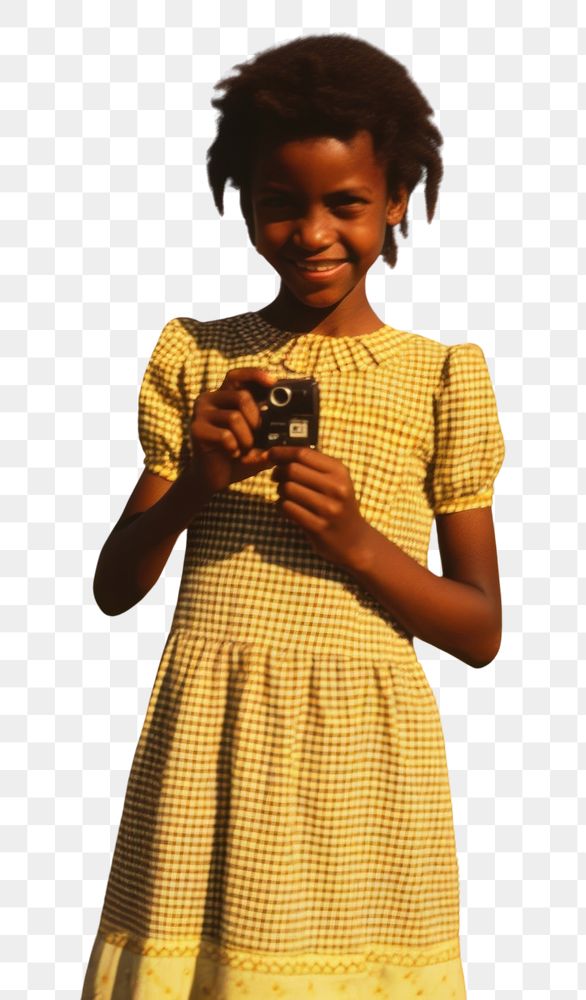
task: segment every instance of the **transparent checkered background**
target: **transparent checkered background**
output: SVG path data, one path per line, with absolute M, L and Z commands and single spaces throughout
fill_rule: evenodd
M 586 332 L 584 227 L 585 87 L 586 10 L 574 0 L 416 3 L 334 1 L 84 3 L 31 0 L 0 5 L 0 323 L 2 364 L 1 618 L 4 641 L 0 719 L 2 771 L 0 997 L 77 999 L 98 922 L 130 767 L 178 592 L 185 541 L 181 536 L 158 583 L 139 605 L 116 619 L 100 613 L 91 588 L 99 552 L 142 470 L 137 428 L 137 393 L 148 357 L 166 320 L 182 314 L 205 320 L 263 307 L 277 294 L 277 277 L 249 244 L 234 189 L 228 189 L 224 219 L 215 210 L 205 174 L 205 153 L 215 134 L 214 83 L 236 63 L 302 33 L 344 31 L 366 38 L 403 62 L 428 98 L 443 136 L 444 175 L 435 220 L 427 225 L 422 185 L 411 195 L 409 238 L 397 234 L 399 258 L 394 272 L 379 259 L 368 277 L 369 300 L 387 323 L 450 343 L 471 339 L 483 347 L 493 376 L 507 450 L 493 505 L 501 572 L 504 622 L 502 647 L 496 661 L 478 672 L 419 640 L 416 647 L 443 714 L 461 874 L 461 945 L 469 998 L 568 1000 L 586 992 L 585 742 L 577 724 L 586 711 L 584 603 L 586 599 L 584 501 Z M 434 528 L 429 566 L 441 574 Z

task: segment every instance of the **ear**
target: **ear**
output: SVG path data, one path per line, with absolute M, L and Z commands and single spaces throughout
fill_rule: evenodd
M 405 186 L 401 184 L 399 197 L 397 201 L 389 199 L 387 203 L 386 218 L 387 224 L 394 225 L 400 223 L 407 209 L 409 197 L 408 192 Z

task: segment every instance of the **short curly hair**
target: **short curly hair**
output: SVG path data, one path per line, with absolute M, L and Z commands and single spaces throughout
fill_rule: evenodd
M 235 65 L 240 74 L 222 78 L 213 88 L 225 90 L 224 95 L 210 101 L 219 112 L 216 137 L 207 153 L 207 174 L 216 207 L 223 216 L 224 187 L 228 179 L 240 192 L 240 205 L 250 239 L 254 245 L 254 224 L 249 189 L 250 172 L 261 141 L 277 142 L 319 136 L 332 136 L 346 142 L 362 129 L 370 130 L 376 158 L 386 170 L 388 194 L 396 201 L 403 185 L 410 194 L 426 172 L 425 194 L 428 223 L 433 219 L 443 167 L 438 147 L 444 142 L 439 129 L 427 119 L 434 111 L 401 63 L 370 43 L 346 34 L 307 35 L 260 52 L 253 60 Z M 392 269 L 398 260 L 393 226 L 388 224 L 381 255 Z M 408 233 L 407 210 L 399 224 L 404 238 Z

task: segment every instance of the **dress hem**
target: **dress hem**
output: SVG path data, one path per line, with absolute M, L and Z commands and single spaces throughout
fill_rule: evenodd
M 309 953 L 283 952 L 279 955 L 223 945 L 206 938 L 176 938 L 171 942 L 164 939 L 140 937 L 129 932 L 101 927 L 97 935 L 104 941 L 118 948 L 123 948 L 138 955 L 159 958 L 180 958 L 201 955 L 234 968 L 276 973 L 301 974 L 309 972 L 318 973 L 330 973 L 348 971 L 364 971 L 372 961 L 405 967 L 419 967 L 441 963 L 460 956 L 460 943 L 458 938 L 433 944 L 426 947 L 409 948 L 385 944 L 367 944 L 364 949 L 354 953 L 330 951 Z
M 438 1000 L 466 1000 L 466 991 L 460 955 L 459 937 L 422 948 L 397 947 L 387 944 L 368 944 L 361 953 L 283 953 L 279 955 L 241 950 L 219 945 L 208 939 L 177 939 L 173 942 L 152 938 L 140 938 L 128 932 L 100 928 L 97 934 L 87 970 L 81 1000 L 213 1000 L 386 1000 L 415 1000 L 424 996 Z

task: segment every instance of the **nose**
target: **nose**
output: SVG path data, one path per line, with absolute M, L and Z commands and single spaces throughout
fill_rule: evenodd
M 319 251 L 335 242 L 335 234 L 332 229 L 331 218 L 326 210 L 318 207 L 304 214 L 300 214 L 296 220 L 295 229 L 293 236 L 293 243 L 305 252 Z

